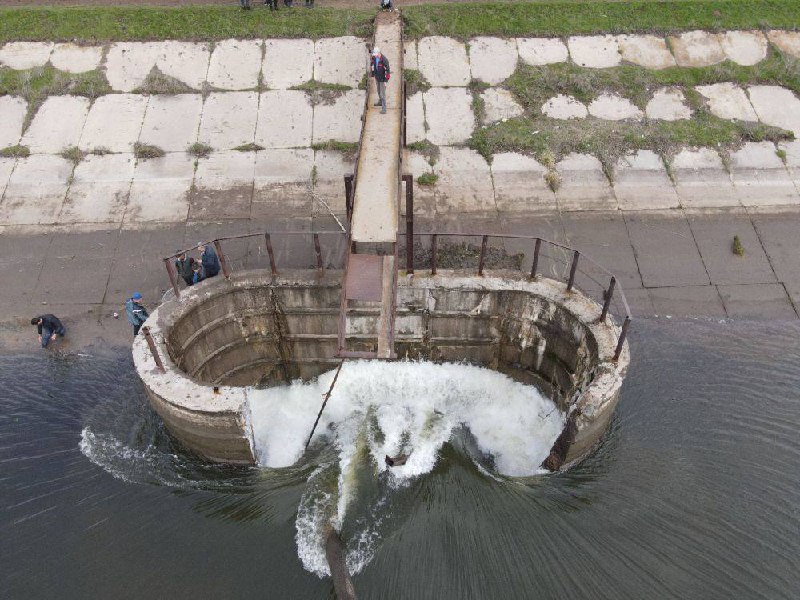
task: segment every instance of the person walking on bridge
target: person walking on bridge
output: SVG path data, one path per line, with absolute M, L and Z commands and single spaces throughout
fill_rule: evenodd
M 386 93 L 385 89 L 386 85 L 390 79 L 390 67 L 388 59 L 383 55 L 378 47 L 373 49 L 370 64 L 370 70 L 371 76 L 375 78 L 379 101 L 374 104 L 376 106 L 381 106 L 381 113 L 385 115 L 387 106 L 386 101 Z

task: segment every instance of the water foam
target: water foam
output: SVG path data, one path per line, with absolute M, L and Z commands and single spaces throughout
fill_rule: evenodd
M 311 444 L 333 443 L 338 455 L 335 463 L 324 465 L 309 478 L 309 486 L 298 509 L 297 528 L 298 553 L 306 569 L 323 576 L 329 572 L 322 547 L 323 529 L 329 523 L 341 531 L 349 507 L 355 498 L 371 497 L 370 518 L 355 517 L 365 525 L 353 535 L 347 558 L 351 572 L 358 572 L 372 557 L 376 544 L 378 507 L 388 502 L 389 492 L 434 469 L 440 449 L 458 429 L 467 428 L 482 456 L 500 474 L 513 477 L 528 476 L 542 472 L 539 466 L 562 430 L 565 419 L 552 402 L 532 386 L 523 385 L 495 371 L 462 364 L 436 364 L 424 362 L 398 362 L 362 361 L 345 363 Z M 258 464 L 272 468 L 287 467 L 300 460 L 312 425 L 334 375 L 332 370 L 311 383 L 295 382 L 288 386 L 250 391 L 249 408 Z M 402 453 L 410 455 L 405 465 L 389 468 L 383 458 Z

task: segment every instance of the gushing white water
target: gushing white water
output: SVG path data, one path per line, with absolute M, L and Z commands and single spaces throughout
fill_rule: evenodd
M 564 416 L 536 388 L 518 383 L 506 376 L 487 369 L 460 364 L 438 364 L 419 362 L 358 361 L 345 363 L 311 443 L 332 442 L 338 454 L 337 462 L 315 471 L 298 510 L 297 527 L 298 554 L 308 570 L 323 576 L 329 572 L 322 547 L 323 530 L 328 522 L 338 529 L 342 528 L 348 508 L 365 481 L 380 479 L 385 485 L 373 502 L 368 526 L 357 533 L 347 558 L 351 572 L 358 572 L 372 557 L 377 537 L 376 528 L 381 515 L 378 508 L 387 502 L 389 492 L 434 468 L 440 447 L 449 440 L 455 428 L 467 427 L 480 450 L 493 464 L 496 471 L 507 476 L 528 476 L 541 472 L 539 467 L 564 426 Z M 333 378 L 333 370 L 310 383 L 296 382 L 288 386 L 252 391 L 249 395 L 251 421 L 257 458 L 261 465 L 275 468 L 290 466 L 300 459 L 319 408 Z M 404 466 L 389 468 L 383 458 L 402 453 L 410 455 Z

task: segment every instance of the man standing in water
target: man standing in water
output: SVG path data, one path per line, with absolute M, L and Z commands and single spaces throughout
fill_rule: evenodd
M 46 348 L 51 340 L 55 340 L 59 336 L 63 337 L 66 331 L 64 326 L 58 318 L 51 314 L 44 314 L 31 319 L 31 324 L 37 326 L 38 330 L 38 339 L 41 344 L 42 348 Z
M 379 100 L 373 105 L 381 107 L 381 113 L 386 114 L 386 96 L 385 87 L 390 78 L 390 68 L 388 60 L 381 54 L 380 49 L 376 47 L 373 50 L 370 62 L 370 70 L 371 76 L 375 78 Z
M 142 303 L 142 296 L 139 292 L 135 292 L 132 297 L 127 300 L 125 305 L 126 315 L 130 323 L 133 327 L 134 337 L 137 335 L 142 325 L 150 315 Z

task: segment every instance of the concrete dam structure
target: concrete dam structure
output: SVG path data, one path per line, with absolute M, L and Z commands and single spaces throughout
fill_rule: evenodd
M 340 308 L 342 271 L 297 270 L 273 277 L 270 271 L 254 270 L 212 279 L 183 291 L 179 298 L 169 299 L 154 311 L 147 323 L 149 336 L 138 335 L 133 346 L 134 361 L 153 405 L 173 435 L 189 449 L 212 461 L 255 464 L 248 398 L 258 387 L 284 385 L 297 378 L 308 380 L 335 368 L 341 359 L 337 357 L 337 325 Z M 552 471 L 581 458 L 598 442 L 611 418 L 629 360 L 627 342 L 620 342 L 620 328 L 607 319 L 599 320 L 603 307 L 575 290 L 567 291 L 563 282 L 506 271 L 486 272 L 481 276 L 439 271 L 436 275 L 417 275 L 400 279 L 397 290 L 396 336 L 393 349 L 397 357 L 445 362 L 467 362 L 500 371 L 518 381 L 536 386 L 568 414 L 565 429 L 544 465 Z M 365 305 L 351 312 L 347 340 L 351 346 L 368 350 L 376 347 L 376 324 L 380 319 L 380 307 Z M 150 339 L 163 368 L 159 367 L 148 344 Z

